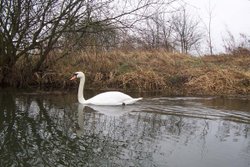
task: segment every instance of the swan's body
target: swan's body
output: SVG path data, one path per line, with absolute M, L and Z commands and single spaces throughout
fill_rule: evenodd
M 131 104 L 141 99 L 142 98 L 135 98 L 137 99 L 130 97 L 131 96 L 125 94 L 121 92 L 115 91 L 111 91 L 107 92 L 101 93 L 89 99 L 84 101 L 83 103 L 86 104 L 103 105 L 120 105 Z
M 80 72 L 76 72 L 72 78 L 70 79 L 72 80 L 78 78 L 80 78 L 80 82 L 78 90 L 78 102 L 82 104 L 101 105 L 123 105 L 132 104 L 139 100 L 143 99 L 141 98 L 133 98 L 130 96 L 121 92 L 116 91 L 112 91 L 101 93 L 87 100 L 84 99 L 83 93 L 85 81 L 85 77 L 84 73 Z

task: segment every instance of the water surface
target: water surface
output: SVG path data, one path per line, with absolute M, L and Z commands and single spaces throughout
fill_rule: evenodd
M 41 93 L 37 92 L 17 91 L 8 89 L 0 91 L 0 166 L 99 166 L 135 166 L 150 167 L 154 166 L 171 167 L 191 167 L 195 166 L 204 167 L 218 166 L 223 167 L 245 167 L 250 166 L 250 100 L 246 98 L 190 97 L 147 97 L 134 105 L 113 107 L 109 106 L 85 106 L 77 104 L 76 93 L 61 94 L 57 93 L 52 94 L 45 92 Z

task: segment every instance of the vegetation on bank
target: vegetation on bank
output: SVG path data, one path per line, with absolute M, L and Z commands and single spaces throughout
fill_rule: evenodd
M 69 79 L 73 72 L 82 71 L 86 73 L 87 80 L 86 88 L 101 89 L 117 89 L 141 91 L 160 91 L 170 95 L 222 95 L 249 94 L 250 81 L 249 76 L 250 43 L 249 36 L 245 34 L 240 34 L 240 40 L 236 40 L 229 30 L 227 37 L 223 39 L 225 51 L 230 54 L 212 56 L 195 57 L 187 54 L 195 51 L 201 55 L 203 46 L 209 50 L 211 56 L 215 53 L 211 35 L 210 22 L 205 32 L 201 25 L 201 20 L 197 19 L 187 12 L 187 6 L 181 5 L 178 9 L 179 0 L 165 0 L 133 1 L 127 0 L 122 3 L 116 1 L 104 0 L 100 2 L 96 0 L 92 1 L 73 0 L 65 1 L 50 1 L 34 0 L 22 1 L 8 0 L 1 3 L 0 36 L 0 86 L 55 88 L 63 88 L 76 87 L 78 82 L 70 82 Z M 209 18 L 211 22 L 211 10 Z
M 138 91 L 160 91 L 168 95 L 245 95 L 250 94 L 250 57 L 249 53 L 237 53 L 229 55 L 223 55 L 196 57 L 177 53 L 171 53 L 160 50 L 156 51 L 134 51 L 130 52 L 120 51 L 116 51 L 97 53 L 78 52 L 67 56 L 50 65 L 54 60 L 48 58 L 46 61 L 47 70 L 42 72 L 37 72 L 31 76 L 27 76 L 29 68 L 29 66 L 24 66 L 21 59 L 16 65 L 14 71 L 15 75 L 12 75 L 9 82 L 13 85 L 18 86 L 39 86 L 43 88 L 64 88 L 77 87 L 79 83 L 68 80 L 75 71 L 83 71 L 86 75 L 86 89 L 118 89 Z M 51 58 L 56 58 L 54 54 Z

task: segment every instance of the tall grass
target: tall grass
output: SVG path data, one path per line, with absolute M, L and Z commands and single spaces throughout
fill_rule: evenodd
M 221 95 L 250 94 L 250 55 L 223 55 L 196 57 L 175 53 L 169 53 L 162 50 L 157 51 L 136 51 L 130 52 L 116 51 L 99 53 L 83 52 L 76 52 L 57 61 L 52 65 L 48 64 L 49 68 L 45 71 L 33 75 L 25 78 L 26 85 L 38 85 L 42 86 L 63 88 L 68 87 L 77 86 L 77 82 L 72 82 L 68 80 L 75 71 L 83 71 L 86 75 L 86 89 L 122 89 L 140 91 L 161 91 L 171 95 Z M 16 80 L 25 80 L 21 78 L 27 73 L 27 69 L 23 68 L 22 61 L 20 61 L 16 68 Z M 48 63 L 52 61 L 48 60 Z

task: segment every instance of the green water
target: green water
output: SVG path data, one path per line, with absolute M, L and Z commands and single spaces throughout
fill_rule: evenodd
M 209 97 L 205 98 L 191 97 L 163 97 L 146 95 L 143 100 L 133 105 L 113 107 L 95 106 L 82 106 L 77 103 L 76 92 L 63 94 L 59 92 L 51 94 L 46 92 L 41 93 L 37 92 L 17 91 L 6 89 L 0 92 L 0 167 L 19 166 L 93 166 L 102 167 L 115 166 L 168 167 L 250 167 L 250 100 L 246 98 L 227 98 Z M 93 93 L 86 96 L 92 96 Z

